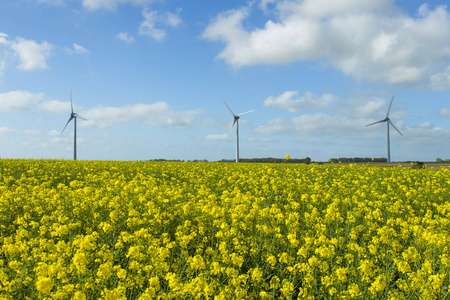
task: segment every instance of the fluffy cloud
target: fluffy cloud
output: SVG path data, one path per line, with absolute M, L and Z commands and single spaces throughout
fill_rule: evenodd
M 53 100 L 47 100 L 40 103 L 39 102 L 38 108 L 42 110 L 58 114 L 70 113 L 70 102 L 64 102 Z M 75 108 L 76 110 L 76 105 Z
M 129 3 L 137 5 L 143 5 L 147 3 L 151 2 L 151 0 L 82 0 L 82 5 L 88 9 L 92 10 L 103 9 L 113 9 L 117 8 L 118 5 L 121 4 Z
M 436 90 L 443 90 L 450 89 L 450 67 L 448 67 L 448 68 L 441 72 L 433 75 L 431 77 L 431 87 Z
M 27 135 L 39 135 L 40 133 L 40 131 L 38 130 L 27 129 L 29 130 L 24 130 L 24 134 Z
M 7 37 L 9 37 L 5 34 L 0 32 L 0 78 L 1 78 L 6 67 L 6 58 L 8 55 L 9 46 L 9 42 L 7 41 Z
M 0 127 L 0 134 L 10 133 L 14 133 L 15 131 L 16 130 L 6 127 Z
M 47 132 L 47 135 L 53 137 L 55 137 L 60 136 L 61 132 L 56 130 L 51 130 Z
M 264 9 L 270 2 L 276 17 L 267 21 L 262 28 L 246 28 L 244 24 L 255 5 L 220 13 L 208 26 L 202 35 L 206 39 L 225 42 L 225 48 L 217 56 L 236 68 L 258 64 L 286 64 L 297 61 L 326 59 L 329 63 L 342 72 L 360 79 L 395 84 L 418 84 L 425 81 L 432 87 L 448 88 L 448 73 L 447 66 L 450 59 L 450 16 L 445 6 L 429 7 L 425 5 L 419 7 L 417 17 L 407 16 L 394 6 L 394 0 L 373 1 L 369 0 L 346 0 L 342 1 L 324 0 L 287 0 L 283 1 L 264 1 Z
M 32 40 L 28 40 L 18 37 L 14 40 L 9 40 L 7 35 L 3 33 L 0 33 L 0 53 L 3 52 L 5 57 L 18 56 L 20 62 L 17 68 L 27 71 L 35 70 L 44 69 L 48 68 L 47 60 L 51 54 L 53 47 L 51 44 L 45 41 L 40 44 Z M 5 68 L 5 59 L 0 62 L 0 71 Z
M 30 93 L 32 92 L 18 90 L 0 94 L 0 112 L 11 112 L 26 111 L 30 106 L 35 104 L 42 99 L 43 95 L 42 93 Z
M 208 135 L 204 137 L 204 140 L 209 141 L 219 141 L 230 140 L 231 138 L 232 137 L 228 134 L 211 134 L 213 135 Z
M 268 97 L 264 103 L 265 106 L 273 106 L 291 112 L 297 111 L 300 107 L 321 108 L 322 113 L 310 114 L 304 114 L 287 119 L 285 118 L 276 118 L 264 124 L 254 128 L 254 133 L 263 134 L 292 133 L 301 135 L 306 134 L 328 135 L 335 134 L 345 136 L 360 132 L 377 130 L 364 128 L 367 124 L 384 118 L 388 108 L 389 101 L 374 97 L 369 99 L 353 98 L 345 100 L 341 100 L 330 94 L 323 95 L 322 97 L 316 97 L 307 91 L 304 96 L 294 100 L 294 98 L 297 93 L 288 91 L 277 97 Z M 402 109 L 397 107 L 392 107 L 390 116 L 397 127 L 401 126 L 396 122 L 406 116 L 406 112 Z
M 368 122 L 367 119 L 359 118 L 354 118 L 353 116 L 342 114 L 336 114 L 319 113 L 315 114 L 306 114 L 294 117 L 292 117 L 289 121 L 283 118 L 277 118 L 255 128 L 253 132 L 260 134 L 294 133 L 300 135 L 325 135 L 336 134 L 345 136 L 366 130 L 365 126 Z
M 177 9 L 175 13 L 169 12 L 165 12 L 161 13 L 155 10 L 148 10 L 147 5 L 153 0 L 83 0 L 82 4 L 86 8 L 90 10 L 107 9 L 112 10 L 117 8 L 121 4 L 128 4 L 126 3 L 137 5 L 144 7 L 142 13 L 144 18 L 139 27 L 139 34 L 144 35 L 159 41 L 163 40 L 167 34 L 164 28 L 165 27 L 177 28 L 182 22 L 180 16 L 181 8 Z M 133 42 L 135 38 L 126 33 L 120 32 L 116 37 L 128 43 Z
M 15 42 L 13 42 L 11 48 L 16 51 L 19 56 L 20 62 L 18 68 L 27 71 L 33 70 L 44 69 L 48 68 L 47 63 L 47 58 L 51 55 L 52 45 L 45 41 L 40 44 L 34 41 L 30 40 L 26 40 L 22 38 L 17 38 Z
M 450 117 L 450 108 L 442 108 L 440 112 L 440 115 L 446 117 Z
M 116 37 L 125 42 L 129 44 L 133 42 L 135 41 L 133 40 L 135 40 L 133 36 L 132 36 L 127 33 L 121 32 L 116 35 Z
M 439 127 L 430 122 L 424 122 L 407 128 L 401 129 L 402 132 L 406 138 L 400 140 L 404 147 L 410 149 L 420 149 L 421 152 L 426 151 L 432 153 L 436 153 L 436 151 L 442 151 L 446 152 L 449 146 L 441 141 L 450 139 L 450 130 L 445 128 Z
M 303 115 L 292 118 L 292 122 L 295 132 L 300 133 L 309 133 L 307 134 L 316 133 L 327 134 L 334 133 L 351 132 L 364 130 L 364 127 L 366 122 L 362 119 L 356 119 L 349 116 L 343 115 L 332 115 L 321 113 L 317 113 L 319 114 Z
M 287 122 L 284 118 L 277 118 L 272 120 L 265 124 L 259 126 L 254 129 L 254 132 L 261 134 L 273 134 L 287 132 L 292 128 Z
M 73 54 L 85 54 L 89 53 L 89 50 L 78 44 L 74 43 L 73 44 L 73 48 L 68 48 L 66 49 L 68 53 Z
M 320 97 L 314 96 L 311 92 L 307 92 L 299 98 L 295 99 L 293 98 L 298 95 L 298 91 L 287 91 L 282 94 L 276 97 L 271 96 L 266 99 L 263 103 L 264 106 L 269 107 L 276 107 L 290 112 L 294 112 L 303 109 L 310 109 L 308 108 L 317 109 L 324 108 L 328 106 L 335 101 L 335 97 L 330 94 L 325 94 Z
M 157 27 L 157 24 L 174 28 L 178 26 L 182 23 L 180 16 L 179 18 L 180 9 L 175 13 L 166 12 L 159 15 L 157 11 L 149 11 L 144 8 L 143 13 L 144 21 L 140 25 L 139 30 L 139 34 L 148 36 L 158 41 L 163 40 L 166 36 L 166 31 Z
M 62 5 L 64 4 L 64 0 L 39 0 L 36 2 L 41 3 L 42 3 L 50 5 L 55 5 L 57 6 Z
M 4 61 L 0 60 L 0 78 L 1 78 L 3 74 L 3 70 L 4 71 L 6 67 L 6 63 Z
M 162 128 L 173 126 L 177 128 L 182 128 L 192 126 L 196 116 L 199 112 L 198 110 L 177 112 L 173 111 L 167 103 L 163 102 L 157 102 L 152 104 L 138 104 L 121 107 L 98 107 L 82 112 L 82 116 L 87 119 L 87 121 L 83 121 L 82 126 L 86 127 L 103 128 L 110 128 L 116 123 L 122 123 L 141 122 L 150 126 Z

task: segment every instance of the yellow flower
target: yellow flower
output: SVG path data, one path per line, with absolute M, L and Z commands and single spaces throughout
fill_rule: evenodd
M 76 300 L 86 300 L 86 296 L 84 292 L 80 291 L 76 291 L 74 294 L 73 298 L 71 299 Z
M 321 297 L 351 299 L 376 298 L 403 299 L 415 294 L 427 299 L 443 298 L 448 291 L 448 276 L 445 272 L 450 265 L 450 209 L 449 196 L 450 169 L 433 170 L 398 167 L 388 168 L 364 164 L 285 165 L 170 162 L 130 162 L 23 160 L 0 159 L 0 250 L 4 259 L 0 260 L 0 294 L 6 299 L 20 298 L 29 299 L 47 298 L 84 300 L 88 298 L 115 299 L 138 296 L 144 299 L 269 299 L 275 295 L 286 298 L 292 297 L 298 287 L 298 299 L 313 299 Z M 295 276 L 301 278 L 301 287 L 296 286 Z M 22 289 L 31 284 L 36 288 Z
M 369 291 L 374 295 L 378 292 L 379 292 L 383 291 L 386 287 L 387 283 L 386 281 L 386 277 L 384 274 L 380 274 L 382 275 L 377 276 L 374 281 L 369 288 Z
M 262 279 L 263 271 L 259 268 L 253 268 L 255 269 L 251 270 L 251 279 L 256 283 L 257 283 L 261 282 L 263 278 Z
M 277 262 L 277 260 L 275 256 L 273 255 L 269 255 L 266 260 L 272 268 L 274 268 Z
M 119 270 L 118 269 L 116 274 L 119 279 L 124 280 L 125 280 L 125 279 L 127 275 L 127 274 L 126 270 L 125 270 L 121 268 Z
M 50 293 L 53 287 L 53 283 L 51 278 L 47 277 L 39 276 L 36 283 L 36 289 L 40 292 L 47 295 L 50 295 Z

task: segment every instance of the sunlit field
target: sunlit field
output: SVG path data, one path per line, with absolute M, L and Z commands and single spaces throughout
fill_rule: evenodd
M 0 160 L 0 299 L 329 299 L 449 299 L 450 246 L 450 172 L 447 168 L 435 169 L 417 169 L 360 165 L 312 165 L 157 162 L 115 162 L 40 160 Z

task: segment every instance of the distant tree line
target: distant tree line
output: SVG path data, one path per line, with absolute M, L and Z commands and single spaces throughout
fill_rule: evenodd
M 185 160 L 173 159 L 165 159 L 159 158 L 161 159 L 152 159 L 148 161 L 160 161 L 177 162 L 185 162 Z M 195 159 L 194 160 L 190 161 L 192 160 L 187 160 L 187 162 L 208 162 L 208 160 L 204 159 L 203 160 Z
M 287 160 L 284 158 L 278 158 L 269 157 L 265 158 L 250 158 L 252 159 L 244 158 L 240 158 L 239 160 L 240 162 L 251 163 L 278 163 L 303 164 L 307 164 L 311 163 L 311 158 L 307 157 L 302 159 L 290 158 L 292 159 Z M 227 160 L 223 159 L 222 162 L 233 162 L 236 160 Z
M 436 162 L 439 163 L 450 163 L 450 159 L 446 159 L 436 158 Z
M 387 162 L 387 158 L 370 158 L 364 157 L 366 158 L 358 157 L 354 157 L 352 158 L 331 158 L 329 161 L 333 163 L 340 163 L 338 162 L 345 163 L 352 163 L 371 162 Z

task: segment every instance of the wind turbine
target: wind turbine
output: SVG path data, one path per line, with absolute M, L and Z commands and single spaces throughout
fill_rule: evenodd
M 74 120 L 74 160 L 77 160 L 77 152 L 76 147 L 77 143 L 77 129 L 76 124 L 77 118 L 82 118 L 80 119 L 86 120 L 73 111 L 72 92 L 73 91 L 70 91 L 71 109 L 71 114 L 69 119 L 62 131 L 61 134 L 63 133 L 65 129 L 72 120 Z
M 240 162 L 239 161 L 239 122 L 240 116 L 254 111 L 255 110 L 251 110 L 237 115 L 233 113 L 233 112 L 230 108 L 224 100 L 224 102 L 230 112 L 234 118 L 234 120 L 232 126 L 232 130 L 234 126 L 236 123 L 236 163 Z
M 379 123 L 386 122 L 387 124 L 387 161 L 390 162 L 390 141 L 389 126 L 392 125 L 394 129 L 396 129 L 399 133 L 401 136 L 402 134 L 395 126 L 392 122 L 389 117 L 389 114 L 394 97 L 393 95 L 387 113 L 386 118 L 382 120 L 366 125 L 366 127 L 369 126 Z

